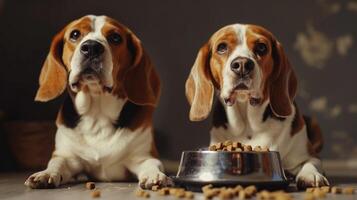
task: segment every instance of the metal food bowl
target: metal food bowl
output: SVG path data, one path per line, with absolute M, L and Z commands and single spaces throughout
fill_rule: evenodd
M 243 186 L 254 185 L 260 189 L 270 189 L 268 190 L 282 189 L 286 188 L 289 184 L 281 164 L 279 152 L 274 151 L 266 152 L 234 152 L 210 151 L 205 150 L 201 151 L 185 151 L 182 153 L 180 165 L 176 177 L 173 177 L 174 181 L 177 186 L 186 188 L 198 192 L 203 185 L 211 184 L 217 187 L 222 186 L 232 186 L 241 185 Z

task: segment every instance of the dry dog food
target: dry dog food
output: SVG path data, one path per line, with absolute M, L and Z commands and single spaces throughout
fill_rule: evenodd
M 164 188 L 162 188 L 158 190 L 158 194 L 162 196 L 169 195 L 170 194 L 169 191 L 170 189 L 166 187 Z
M 347 188 L 343 188 L 342 191 L 343 194 L 354 194 L 355 192 L 354 188 L 350 187 L 345 187 Z
M 315 188 L 313 192 L 311 193 L 317 198 L 325 198 L 326 196 L 326 191 L 325 193 L 322 189 L 318 188 Z
M 236 152 L 246 151 L 244 152 L 253 151 L 260 152 L 265 151 L 269 151 L 269 148 L 267 147 L 255 146 L 253 150 L 253 147 L 250 145 L 245 145 L 241 143 L 236 141 L 234 142 L 230 140 L 228 140 L 222 143 L 222 142 L 210 145 L 208 148 L 208 150 L 213 151 L 238 151 Z
M 194 197 L 194 193 L 190 191 L 186 191 L 185 194 L 185 198 L 188 199 L 193 199 Z
M 328 186 L 322 186 L 321 189 L 323 192 L 328 193 L 329 193 L 331 188 Z
M 331 193 L 335 194 L 339 194 L 342 193 L 342 188 L 340 188 L 335 186 L 331 188 Z
M 152 191 L 157 192 L 158 195 L 162 196 L 171 195 L 176 197 L 179 198 L 193 199 L 194 197 L 194 193 L 190 191 L 186 191 L 185 189 L 181 188 L 173 188 L 165 187 L 161 188 L 157 185 L 153 185 L 151 189 Z M 140 197 L 149 198 L 150 196 L 151 195 L 147 192 L 143 190 L 138 190 L 136 194 L 136 196 Z
M 308 188 L 306 189 L 305 200 L 311 200 L 325 198 L 328 193 L 337 194 L 354 194 L 355 190 L 353 187 L 348 187 L 342 188 L 334 186 L 333 187 L 325 186 L 321 186 L 323 187 Z
M 87 182 L 86 184 L 86 188 L 90 190 L 96 189 L 95 188 L 95 183 L 93 182 Z
M 220 187 L 222 188 L 213 188 L 213 186 L 211 185 L 207 185 L 201 188 L 206 199 L 211 199 L 215 197 L 219 197 L 218 198 L 223 200 L 226 199 L 231 199 L 235 197 L 237 197 L 240 199 L 244 199 L 254 197 L 257 192 L 257 188 L 254 186 L 249 186 L 245 188 L 241 187 L 243 186 L 237 185 L 236 187 L 232 188 Z
M 150 193 L 147 192 L 141 189 L 140 189 L 138 190 L 137 190 L 135 194 L 137 197 L 148 198 L 150 197 Z
M 157 185 L 153 185 L 151 189 L 153 191 L 157 191 L 159 188 L 159 186 Z
M 260 200 L 292 200 L 292 196 L 289 194 L 283 191 L 278 191 L 272 192 L 265 190 L 264 190 L 257 193 L 257 199 Z
M 100 190 L 96 189 L 92 191 L 91 195 L 93 198 L 97 198 L 101 196 L 101 194 Z

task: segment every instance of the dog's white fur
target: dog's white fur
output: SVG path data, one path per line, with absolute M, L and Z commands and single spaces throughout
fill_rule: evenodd
M 73 129 L 62 125 L 58 125 L 55 142 L 55 149 L 46 169 L 31 175 L 24 184 L 32 188 L 56 186 L 67 183 L 76 175 L 80 173 L 85 173 L 94 178 L 101 181 L 117 181 L 124 180 L 128 177 L 127 170 L 138 176 L 140 185 L 145 188 L 149 188 L 154 184 L 159 183 L 163 185 L 167 185 L 172 184 L 170 179 L 162 173 L 163 167 L 160 161 L 152 156 L 151 152 L 153 141 L 152 128 L 148 127 L 131 130 L 127 128 L 116 128 L 112 125 L 118 118 L 127 100 L 102 91 L 102 86 L 99 80 L 92 78 L 88 80 L 84 79 L 81 83 L 86 90 L 80 90 L 75 97 L 74 102 L 77 112 L 81 115 L 81 119 L 77 126 Z M 113 68 L 112 56 L 105 37 L 101 34 L 101 28 L 105 22 L 105 17 L 88 16 L 93 22 L 92 32 L 84 37 L 81 43 L 89 39 L 98 41 L 105 46 L 104 71 L 104 77 L 108 84 L 112 84 L 113 81 L 111 72 Z M 78 44 L 71 62 L 72 70 L 69 77 L 70 81 L 77 81 L 80 68 L 81 55 L 79 52 L 80 45 Z

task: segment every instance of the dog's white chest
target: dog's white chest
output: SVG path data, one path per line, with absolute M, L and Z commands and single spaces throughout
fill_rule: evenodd
M 227 128 L 220 127 L 218 128 L 213 128 L 211 131 L 211 143 L 219 142 L 227 140 L 235 140 L 247 144 L 254 146 L 264 146 L 268 147 L 272 149 L 278 149 L 279 141 L 277 141 L 278 136 L 284 132 L 289 131 L 284 124 L 278 121 L 271 119 L 270 118 L 263 122 L 263 114 L 268 102 L 264 102 L 263 105 L 256 107 L 249 105 L 249 103 L 237 103 L 230 107 L 226 107 L 226 111 L 228 123 L 227 124 Z
M 87 171 L 91 171 L 92 175 L 104 180 L 108 177 L 114 177 L 111 173 L 113 171 L 118 171 L 118 176 L 123 176 L 124 171 L 123 163 L 117 161 L 123 159 L 127 153 L 125 150 L 130 142 L 131 133 L 129 135 L 129 130 L 122 128 L 116 128 L 114 125 L 118 119 L 121 111 L 126 101 L 125 99 L 120 99 L 108 93 L 93 96 L 88 93 L 80 92 L 76 95 L 75 104 L 77 111 L 81 117 L 79 122 L 75 129 L 61 128 L 59 127 L 60 134 L 58 134 L 57 142 L 58 144 L 67 146 L 68 150 L 81 158 L 87 167 Z M 115 168 L 112 170 L 108 169 L 110 168 Z M 119 173 L 119 171 L 123 171 L 123 173 Z

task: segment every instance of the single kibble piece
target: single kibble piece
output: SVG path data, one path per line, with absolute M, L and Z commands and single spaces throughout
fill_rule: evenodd
M 238 148 L 242 147 L 240 142 L 233 142 L 232 145 L 234 148 Z
M 255 146 L 253 150 L 259 152 L 262 150 L 260 146 L 256 146 L 256 148 Z
M 169 194 L 171 195 L 175 195 L 177 190 L 176 188 L 169 188 Z
M 185 198 L 188 199 L 193 199 L 194 197 L 194 193 L 190 191 L 186 191 L 185 194 Z
M 86 184 L 86 188 L 90 190 L 96 189 L 95 188 L 95 183 L 93 182 L 87 182 Z
M 228 145 L 230 146 L 227 146 L 227 151 L 234 151 L 234 149 L 232 145 Z
M 135 195 L 138 197 L 142 197 L 144 193 L 144 191 L 140 189 L 136 191 Z
M 143 196 L 142 197 L 146 198 L 150 198 L 150 194 L 148 192 L 144 192 Z
M 163 188 L 159 190 L 158 193 L 158 194 L 162 196 L 169 195 L 170 193 L 170 189 L 168 188 Z
M 261 151 L 269 152 L 270 151 L 268 147 L 265 146 L 261 148 Z
M 342 189 L 338 187 L 335 186 L 331 188 L 331 193 L 336 194 L 340 194 L 342 191 Z
M 257 199 L 264 200 L 273 199 L 273 198 L 270 192 L 266 190 L 262 190 L 264 191 L 259 192 L 257 196 Z
M 244 190 L 244 189 L 241 185 L 238 185 L 234 188 L 234 192 L 236 196 L 240 193 L 239 192 Z
M 240 152 L 244 151 L 240 148 L 236 148 L 235 151 Z
M 313 191 L 313 195 L 317 198 L 325 198 L 326 197 L 326 193 L 320 189 L 318 188 L 317 188 Z
M 246 195 L 245 191 L 240 191 L 239 194 L 239 199 L 242 200 L 246 199 L 247 195 Z
M 93 198 L 97 198 L 101 196 L 101 194 L 100 190 L 95 189 L 97 190 L 92 191 L 91 195 Z
M 292 197 L 288 194 L 284 192 L 281 192 L 274 194 L 274 199 L 277 200 L 292 200 Z
M 247 187 L 243 190 L 246 192 L 247 196 L 250 196 L 248 197 L 253 196 L 254 196 L 257 191 L 257 188 L 253 185 Z
M 231 199 L 233 196 L 234 195 L 230 192 L 226 190 L 224 190 L 220 192 L 219 195 L 219 199 L 223 200 L 227 199 Z
M 209 190 L 211 191 L 210 192 L 215 196 L 218 196 L 216 195 L 220 194 L 221 190 L 220 188 L 213 188 Z
M 306 188 L 306 192 L 309 193 L 313 193 L 313 192 L 315 188 L 311 188 L 313 187 L 309 188 Z
M 232 145 L 233 142 L 231 140 L 227 140 L 224 142 L 224 146 L 227 146 Z
M 235 190 L 232 188 L 228 188 L 223 192 L 226 194 L 223 195 L 225 199 L 230 199 L 234 197 L 235 195 Z
M 220 142 L 215 145 L 218 151 L 219 150 L 223 148 L 223 143 Z
M 217 149 L 216 145 L 211 145 L 209 148 L 210 151 L 217 151 Z
M 159 187 L 159 185 L 153 185 L 151 189 L 153 191 L 158 191 Z
M 203 193 L 206 199 L 210 199 L 217 195 L 217 193 L 213 190 L 207 189 L 209 190 L 205 190 Z
M 245 145 L 243 150 L 246 151 L 252 151 L 252 146 L 250 145 Z
M 181 198 L 185 197 L 185 191 L 183 190 L 177 190 L 175 194 L 176 197 Z
M 206 190 L 212 189 L 213 185 L 211 184 L 207 185 L 206 185 L 201 188 L 203 192 L 208 191 Z
M 343 188 L 342 191 L 343 194 L 354 194 L 355 192 L 354 188 L 352 187 L 345 187 L 347 188 Z
M 328 193 L 330 192 L 330 187 L 328 186 L 323 186 L 320 188 L 323 192 Z

